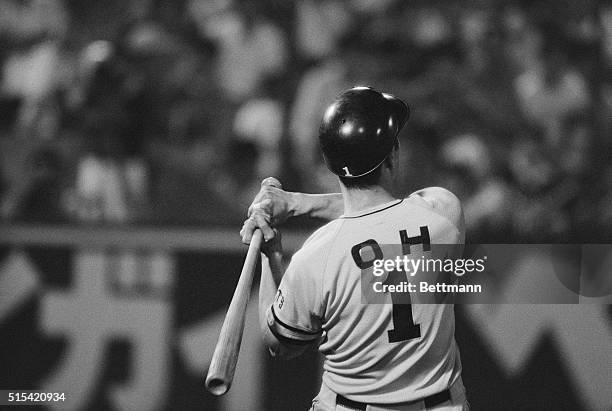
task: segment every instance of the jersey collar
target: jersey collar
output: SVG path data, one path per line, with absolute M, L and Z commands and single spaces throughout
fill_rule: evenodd
M 404 199 L 397 199 L 389 202 L 378 205 L 373 207 L 358 211 L 354 213 L 344 214 L 338 218 L 344 219 L 357 218 L 362 217 L 383 211 L 396 205 L 400 204 Z

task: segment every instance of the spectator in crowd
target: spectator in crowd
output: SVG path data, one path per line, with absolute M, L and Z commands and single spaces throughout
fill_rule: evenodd
M 558 145 L 562 130 L 563 120 L 574 113 L 586 110 L 589 103 L 589 95 L 587 83 L 581 73 L 569 66 L 565 55 L 553 45 L 553 49 L 543 50 L 542 62 L 528 69 L 516 79 L 515 85 L 517 94 L 526 118 L 534 122 L 544 129 L 546 142 L 552 146 Z

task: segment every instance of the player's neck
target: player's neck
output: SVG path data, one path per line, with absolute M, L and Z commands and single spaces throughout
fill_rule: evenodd
M 371 188 L 363 189 L 347 189 L 344 185 L 340 184 L 344 202 L 344 214 L 350 214 L 378 206 L 397 199 L 384 188 L 380 186 L 372 186 Z

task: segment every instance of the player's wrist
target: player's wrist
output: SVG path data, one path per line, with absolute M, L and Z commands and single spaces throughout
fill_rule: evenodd
M 308 213 L 307 202 L 308 204 L 307 197 L 304 193 L 296 192 L 288 192 L 289 196 L 288 201 L 288 217 L 295 217 L 303 215 Z
M 282 249 L 274 249 L 274 250 L 262 248 L 261 252 L 263 255 L 263 257 L 269 260 L 282 260 L 282 258 L 283 254 Z
M 277 288 L 283 276 L 282 261 L 283 256 L 282 253 L 282 249 L 262 249 L 262 267 L 269 267 L 269 271 Z

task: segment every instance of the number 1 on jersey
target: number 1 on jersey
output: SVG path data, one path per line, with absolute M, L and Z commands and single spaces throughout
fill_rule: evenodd
M 397 293 L 393 292 L 391 295 L 393 305 L 392 310 L 393 322 L 394 328 L 388 331 L 388 339 L 390 343 L 405 341 L 421 337 L 420 324 L 415 324 L 413 317 L 411 304 L 410 293 Z M 406 276 L 405 272 L 396 271 L 388 272 L 388 276 L 385 284 L 394 285 L 398 285 L 405 280 Z

